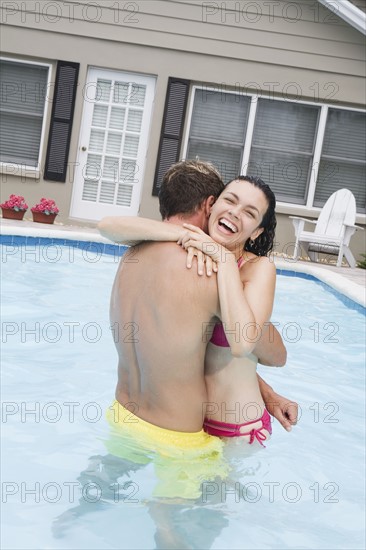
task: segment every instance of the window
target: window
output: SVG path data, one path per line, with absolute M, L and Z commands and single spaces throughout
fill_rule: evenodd
M 16 164 L 37 168 L 39 164 L 39 157 L 43 126 L 49 67 L 44 65 L 32 64 L 2 59 L 0 63 L 1 92 L 0 97 L 0 162 Z
M 264 99 L 259 99 L 257 108 L 251 149 L 247 173 L 260 177 L 270 185 L 276 196 L 276 200 L 301 204 L 306 204 L 306 196 L 310 179 L 318 117 L 320 108 L 307 105 Z
M 333 192 L 345 186 L 355 194 L 358 212 L 365 212 L 366 188 L 364 183 L 366 162 L 365 113 L 360 111 L 334 108 L 326 105 L 319 105 L 296 101 L 273 99 L 207 89 L 193 88 L 191 117 L 185 157 L 214 162 L 222 174 L 225 182 L 240 174 L 249 174 L 261 177 L 274 191 L 279 202 L 315 207 L 322 207 Z
M 224 94 L 197 89 L 193 109 L 188 148 L 187 158 L 197 158 L 213 162 L 219 169 L 224 181 L 232 179 L 240 173 L 250 102 L 249 98 L 233 94 Z
M 329 108 L 324 137 L 322 153 L 320 161 L 318 178 L 314 201 L 314 206 L 322 206 L 333 192 L 346 186 L 355 195 L 358 212 L 365 212 L 366 192 L 365 178 L 366 124 L 366 115 L 363 113 L 333 108 Z

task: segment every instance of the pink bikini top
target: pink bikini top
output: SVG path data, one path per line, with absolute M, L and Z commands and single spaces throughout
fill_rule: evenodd
M 217 346 L 222 347 L 230 347 L 224 331 L 223 326 L 221 322 L 220 322 L 216 324 L 215 325 L 210 342 L 211 343 Z
M 230 347 L 230 345 L 227 340 L 223 326 L 221 322 L 217 323 L 216 322 L 210 341 L 213 344 L 220 347 Z M 237 263 L 239 270 L 242 265 L 244 260 L 242 256 L 241 256 L 238 261 Z

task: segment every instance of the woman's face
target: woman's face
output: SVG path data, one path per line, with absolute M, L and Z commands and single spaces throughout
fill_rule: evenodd
M 211 237 L 220 244 L 233 251 L 236 249 L 242 250 L 244 243 L 249 239 L 255 240 L 263 231 L 263 228 L 259 228 L 268 207 L 267 198 L 261 190 L 247 181 L 239 180 L 235 180 L 227 185 L 211 209 L 211 214 L 209 220 L 208 232 Z

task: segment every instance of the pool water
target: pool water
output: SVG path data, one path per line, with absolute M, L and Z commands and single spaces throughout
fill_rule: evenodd
M 361 313 L 346 306 L 320 284 L 299 278 L 278 276 L 274 317 L 288 350 L 288 363 L 284 369 L 259 368 L 260 374 L 280 393 L 300 404 L 300 422 L 289 434 L 274 420 L 272 437 L 265 450 L 231 445 L 227 453 L 235 474 L 229 479 L 207 483 L 202 489 L 202 498 L 196 502 L 182 500 L 172 503 L 152 497 L 155 483 L 153 466 L 134 467 L 107 453 L 105 443 L 109 431 L 103 413 L 110 404 L 114 393 L 117 359 L 108 319 L 109 297 L 118 262 L 117 257 L 63 247 L 33 248 L 3 246 L 2 254 L 2 549 L 150 549 L 159 548 L 230 549 L 364 549 L 364 461 L 365 439 L 364 378 L 365 318 Z

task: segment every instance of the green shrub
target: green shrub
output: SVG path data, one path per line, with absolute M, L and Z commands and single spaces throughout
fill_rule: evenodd
M 366 254 L 361 254 L 361 257 L 362 255 L 364 259 L 358 262 L 358 267 L 365 269 L 366 269 Z

